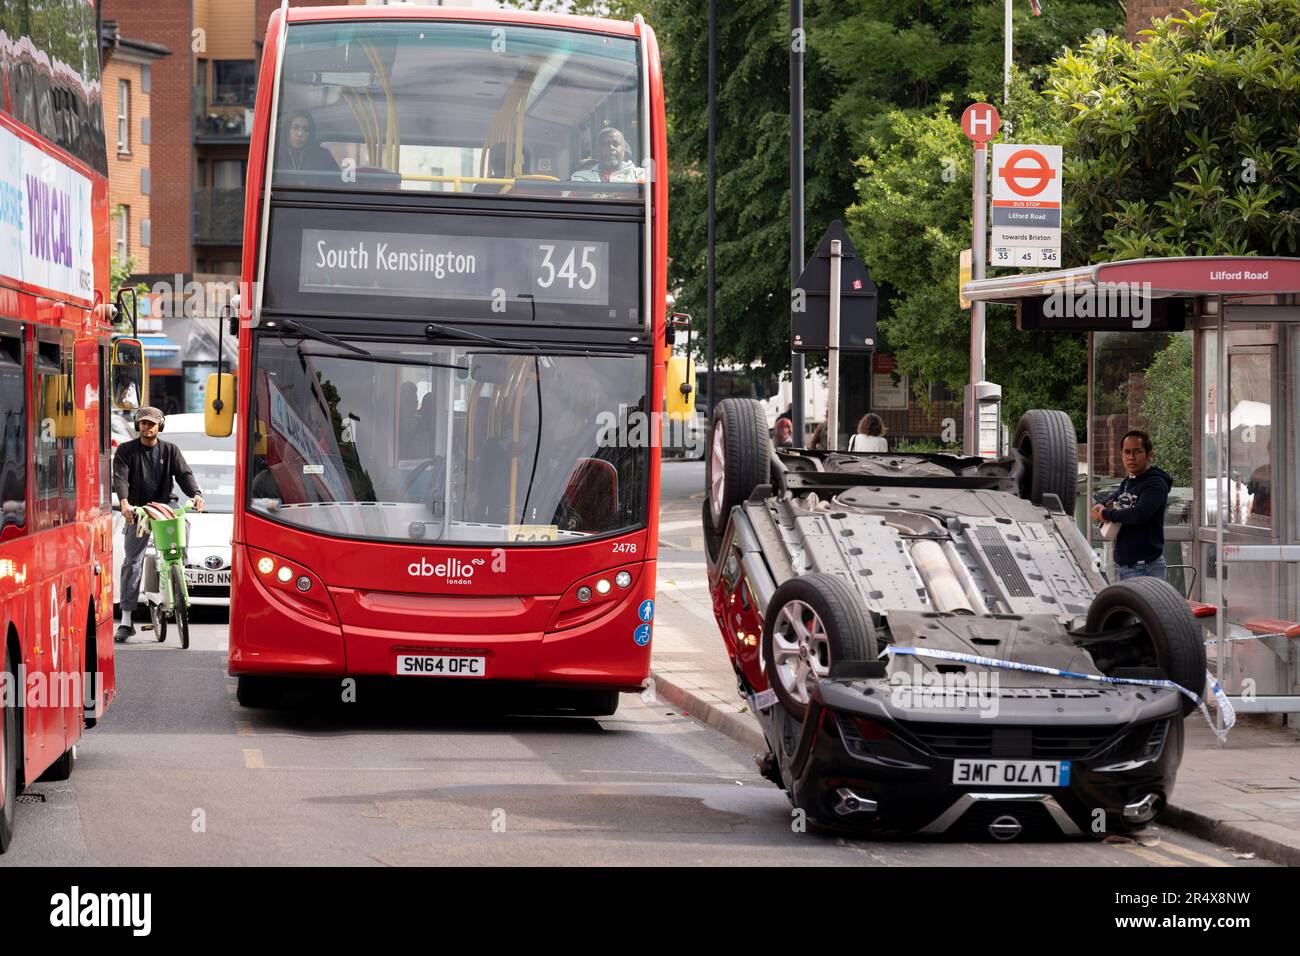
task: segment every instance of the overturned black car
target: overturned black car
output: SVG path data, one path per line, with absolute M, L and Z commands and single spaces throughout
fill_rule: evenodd
M 1182 595 L 1164 581 L 1146 577 L 1108 585 L 1096 555 L 1072 520 L 1078 455 L 1073 427 L 1063 411 L 1028 411 L 1017 428 L 1011 457 L 997 460 L 946 455 L 773 450 L 760 404 L 732 398 L 718 404 L 709 435 L 704 523 L 713 607 L 743 694 L 762 726 L 770 750 L 759 765 L 810 817 L 824 825 L 870 832 L 941 833 L 1002 839 L 1125 832 L 1155 819 L 1171 793 L 1182 753 L 1185 716 L 1195 708 L 1207 680 L 1203 635 Z

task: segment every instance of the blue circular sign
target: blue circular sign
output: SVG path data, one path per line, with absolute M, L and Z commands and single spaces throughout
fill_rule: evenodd
M 636 644 L 643 647 L 649 643 L 651 636 L 651 625 L 647 623 L 641 625 L 635 629 L 633 637 Z
M 641 603 L 638 609 L 638 615 L 640 620 L 644 622 L 648 622 L 652 621 L 654 614 L 654 601 L 647 599 Z

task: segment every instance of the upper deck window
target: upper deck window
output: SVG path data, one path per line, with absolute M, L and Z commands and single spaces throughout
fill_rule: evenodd
M 372 189 L 638 201 L 648 174 L 643 145 L 646 127 L 636 40 L 629 38 L 550 29 L 492 24 L 405 22 L 300 23 L 289 27 L 283 63 L 272 185 L 328 189 Z

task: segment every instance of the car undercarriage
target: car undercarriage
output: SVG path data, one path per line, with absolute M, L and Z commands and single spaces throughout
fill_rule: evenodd
M 1108 584 L 1097 556 L 1072 521 L 1076 466 L 1073 428 L 1064 412 L 1027 412 L 1009 457 L 997 460 L 936 454 L 853 453 L 773 449 L 757 404 L 732 398 L 719 404 L 711 427 L 703 517 L 714 611 L 738 680 L 770 747 L 759 766 L 810 818 L 824 825 L 870 832 L 983 835 L 994 838 L 1121 833 L 1153 820 L 1171 793 L 1183 747 L 1183 719 L 1197 704 L 1205 682 L 1204 639 L 1182 596 L 1162 580 L 1147 578 Z

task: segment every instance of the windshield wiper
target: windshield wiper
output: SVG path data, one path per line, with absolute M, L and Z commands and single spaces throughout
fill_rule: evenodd
M 435 322 L 428 322 L 425 326 L 425 335 L 431 338 L 435 335 L 440 334 L 448 337 L 480 341 L 495 346 L 506 349 L 525 351 L 532 351 L 537 350 L 537 346 L 532 344 L 512 342 L 473 332 L 453 326 Z
M 317 340 L 366 356 L 372 355 L 369 351 L 321 331 L 311 328 L 291 319 L 281 321 L 279 326 L 282 331 L 286 331 L 296 335 Z

